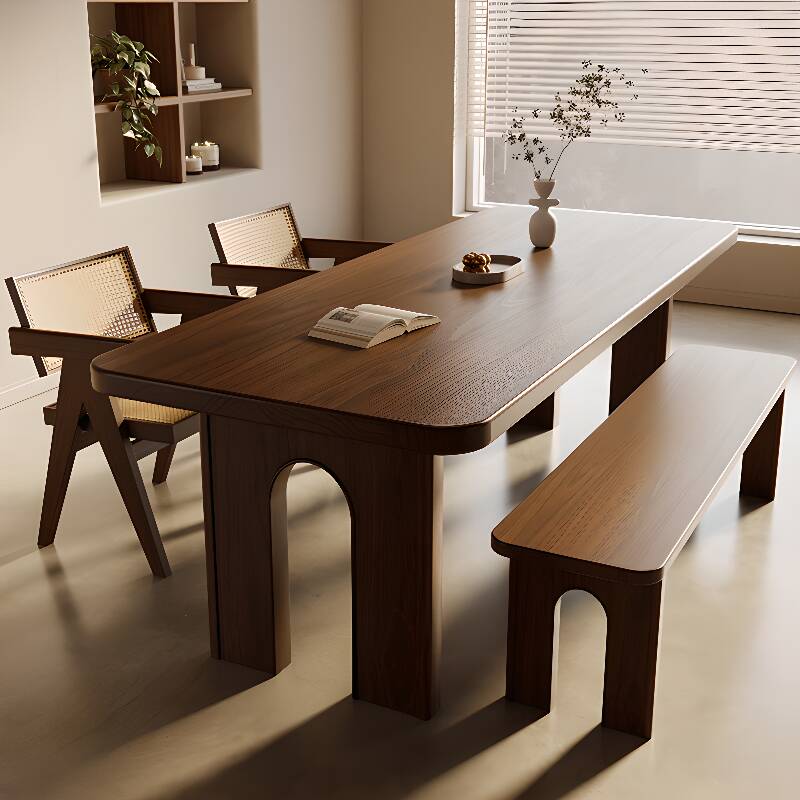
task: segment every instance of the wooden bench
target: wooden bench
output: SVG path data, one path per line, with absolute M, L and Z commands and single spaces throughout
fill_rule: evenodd
M 548 711 L 550 707 L 559 599 L 567 591 L 580 588 L 594 595 L 606 610 L 607 626 L 602 725 L 647 738 L 651 736 L 663 578 L 739 457 L 743 455 L 740 493 L 774 500 L 785 384 L 796 362 L 784 356 L 706 347 L 688 347 L 677 351 L 493 531 L 492 548 L 511 559 L 507 667 L 507 698 Z

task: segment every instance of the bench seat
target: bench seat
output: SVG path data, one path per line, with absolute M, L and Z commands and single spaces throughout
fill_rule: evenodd
M 739 458 L 743 456 L 740 492 L 770 500 L 774 498 L 784 390 L 796 361 L 785 356 L 697 346 L 679 349 L 555 470 L 497 526 L 492 535 L 492 549 L 511 559 L 507 680 L 508 697 L 549 711 L 552 682 L 556 617 L 560 596 L 571 589 L 582 589 L 596 595 L 607 615 L 606 667 L 603 724 L 650 738 L 663 578 Z

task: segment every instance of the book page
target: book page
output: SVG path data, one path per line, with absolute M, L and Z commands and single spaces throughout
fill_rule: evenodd
M 327 314 L 317 322 L 311 333 L 324 334 L 328 333 L 349 339 L 358 340 L 369 342 L 378 334 L 385 329 L 394 325 L 405 327 L 406 323 L 401 319 L 367 311 L 338 307 Z
M 439 318 L 433 315 L 384 306 L 369 304 L 362 304 L 355 306 L 355 310 L 386 315 L 403 321 L 406 325 L 409 331 L 421 327 L 438 322 Z

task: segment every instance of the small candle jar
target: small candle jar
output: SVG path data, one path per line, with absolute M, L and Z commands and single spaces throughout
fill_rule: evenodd
M 203 168 L 203 162 L 201 157 L 197 155 L 189 155 L 185 157 L 186 167 L 186 175 L 193 175 L 202 174 Z
M 203 171 L 211 171 L 220 169 L 219 156 L 219 147 L 216 143 L 208 141 L 196 142 L 191 146 L 191 152 L 193 156 L 199 156 L 202 160 L 202 167 Z

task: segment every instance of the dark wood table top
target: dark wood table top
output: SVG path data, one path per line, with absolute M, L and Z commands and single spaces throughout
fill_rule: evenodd
M 737 228 L 728 223 L 572 210 L 558 210 L 558 235 L 552 249 L 533 252 L 528 236 L 529 208 L 509 206 L 486 210 L 202 318 L 104 354 L 93 362 L 93 384 L 99 392 L 223 415 L 438 453 L 465 452 L 483 447 L 511 426 L 586 364 L 684 286 L 736 241 Z M 309 328 L 332 307 L 374 303 L 436 314 L 443 322 L 366 350 L 359 350 L 306 337 Z M 468 250 L 519 256 L 525 272 L 504 285 L 465 288 L 451 283 L 451 267 Z

